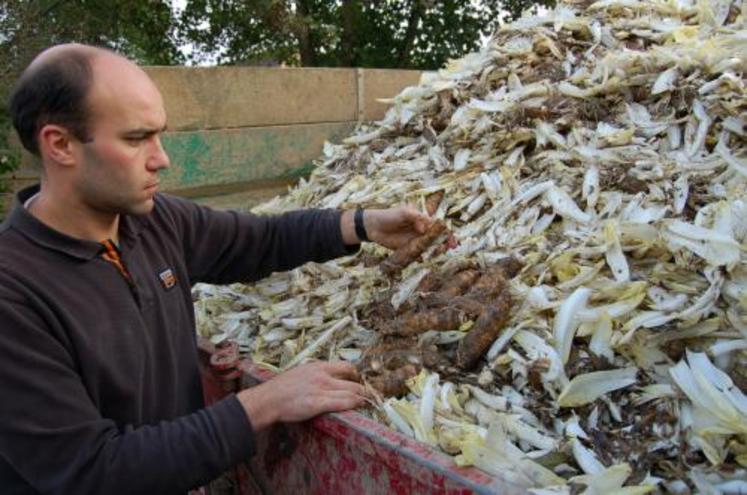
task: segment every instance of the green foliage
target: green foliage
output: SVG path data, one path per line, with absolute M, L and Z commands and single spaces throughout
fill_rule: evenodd
M 554 0 L 467 1 L 463 0 L 253 0 L 188 0 L 179 22 L 182 41 L 196 47 L 189 57 L 194 64 L 209 61 L 225 64 L 281 64 L 308 66 L 348 66 L 394 68 L 436 69 L 450 58 L 458 57 L 479 47 L 482 37 L 487 36 L 496 29 L 500 22 L 519 15 L 526 8 L 553 4 Z

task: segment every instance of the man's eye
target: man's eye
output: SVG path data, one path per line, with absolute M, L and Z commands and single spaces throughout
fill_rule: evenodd
M 125 139 L 128 143 L 133 144 L 138 144 L 145 140 L 145 138 L 140 136 L 136 137 L 126 137 Z

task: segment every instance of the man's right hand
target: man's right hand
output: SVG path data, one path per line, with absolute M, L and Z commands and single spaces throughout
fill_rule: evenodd
M 363 406 L 366 400 L 365 388 L 358 382 L 359 378 L 355 367 L 348 363 L 314 362 L 302 365 L 282 373 L 259 385 L 242 391 L 237 395 L 247 414 L 254 429 L 258 431 L 277 422 L 300 422 L 323 413 L 347 410 Z

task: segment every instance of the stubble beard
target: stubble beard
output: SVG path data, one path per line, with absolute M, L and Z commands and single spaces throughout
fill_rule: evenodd
M 116 178 L 106 172 L 107 167 L 93 150 L 87 150 L 83 181 L 79 184 L 78 191 L 83 201 L 90 209 L 103 214 L 115 215 L 119 214 L 134 215 L 143 215 L 148 213 L 153 209 L 154 203 L 153 197 L 143 198 L 144 190 L 128 190 L 129 183 L 125 181 L 117 182 Z M 121 190 L 124 184 L 125 190 Z

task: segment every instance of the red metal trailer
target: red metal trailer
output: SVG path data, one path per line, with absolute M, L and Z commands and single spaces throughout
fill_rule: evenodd
M 324 415 L 303 424 L 278 425 L 258 435 L 258 454 L 251 460 L 237 467 L 233 475 L 241 495 L 287 494 L 471 494 L 499 494 L 504 495 L 524 493 L 522 489 L 473 468 L 459 468 L 450 457 L 428 446 L 395 432 L 355 411 Z M 199 346 L 205 396 L 208 403 L 214 402 L 231 393 L 267 380 L 272 374 L 239 357 L 237 346 L 231 345 L 218 349 L 202 339 Z

